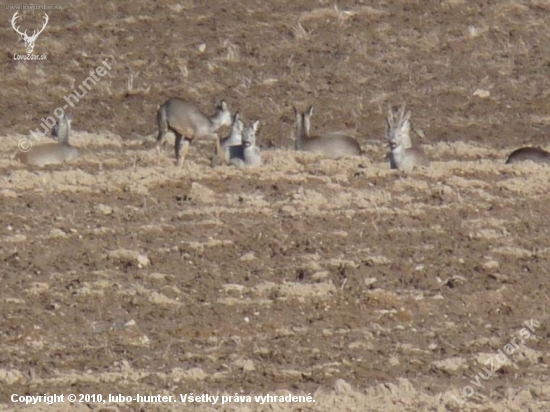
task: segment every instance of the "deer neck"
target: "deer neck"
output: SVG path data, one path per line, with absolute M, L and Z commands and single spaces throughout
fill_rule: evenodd
M 59 124 L 58 135 L 58 143 L 61 144 L 65 145 L 69 145 L 70 124 L 67 122 L 63 122 Z
M 297 150 L 301 150 L 302 148 L 302 143 L 309 138 L 309 135 L 304 122 L 303 115 L 301 119 L 302 120 L 296 122 L 294 130 L 295 145 L 295 149 Z
M 224 117 L 224 113 L 222 112 L 218 112 L 213 116 L 209 118 L 211 130 L 215 131 L 221 127 L 223 123 Z

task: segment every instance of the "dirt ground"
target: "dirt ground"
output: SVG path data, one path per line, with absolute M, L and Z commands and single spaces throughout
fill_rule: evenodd
M 265 1 L 128 1 L 74 2 L 49 12 L 50 22 L 36 42 L 34 54 L 47 53 L 47 62 L 19 62 L 11 56 L 24 53 L 24 45 L 9 23 L 15 10 L 1 9 L 0 143 L 0 410 L 65 411 L 167 411 L 180 410 L 269 411 L 550 411 L 548 325 L 550 254 L 549 201 L 550 167 L 531 163 L 505 166 L 506 154 L 523 145 L 549 147 L 550 117 L 550 2 L 546 0 L 484 1 Z M 182 170 L 174 165 L 172 145 L 158 159 L 154 149 L 157 106 L 173 95 L 194 101 L 207 113 L 221 97 L 248 119 L 261 119 L 259 138 L 266 165 L 256 168 L 210 167 L 211 143 L 195 143 Z M 13 159 L 19 140 L 36 128 L 107 57 L 113 68 L 75 105 L 73 142 L 85 155 L 64 165 L 30 169 Z M 313 128 L 317 131 L 354 129 L 366 154 L 335 161 L 292 151 L 293 107 L 315 106 Z M 412 111 L 413 140 L 424 147 L 432 161 L 431 167 L 404 174 L 388 169 L 384 116 L 388 104 L 406 103 Z M 54 394 L 177 395 L 178 403 L 104 402 L 24 406 L 11 402 L 11 395 Z M 233 402 L 222 405 L 179 403 L 179 394 L 312 396 L 316 403 Z M 521 343 L 492 377 L 472 382 L 513 339 Z M 42 12 L 24 11 L 20 22 L 23 30 L 41 24 Z M 532 319 L 539 323 L 526 339 L 526 323 Z

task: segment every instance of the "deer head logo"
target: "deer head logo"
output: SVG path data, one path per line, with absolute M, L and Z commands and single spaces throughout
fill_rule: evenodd
M 44 22 L 42 27 L 39 31 L 33 30 L 32 36 L 28 36 L 26 33 L 26 29 L 24 33 L 19 30 L 19 26 L 17 27 L 15 26 L 17 17 L 20 17 L 17 10 L 13 16 L 11 23 L 14 29 L 22 38 L 25 41 L 26 45 L 27 54 L 31 54 L 34 48 L 36 39 L 46 26 L 49 20 L 49 17 L 45 12 L 44 17 Z

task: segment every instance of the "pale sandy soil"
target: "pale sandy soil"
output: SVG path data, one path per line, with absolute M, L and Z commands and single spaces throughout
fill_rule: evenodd
M 291 410 L 363 410 L 366 403 L 370 410 L 458 410 L 454 398 L 482 368 L 484 360 L 519 334 L 522 321 L 532 318 L 545 319 L 546 292 L 536 284 L 546 282 L 549 248 L 545 246 L 547 191 L 550 167 L 527 163 L 510 167 L 502 163 L 507 152 L 467 143 L 439 144 L 428 148 L 433 167 L 407 174 L 391 171 L 383 160 L 385 147 L 364 144 L 365 156 L 334 161 L 286 150 L 264 151 L 266 165 L 251 169 L 208 166 L 209 145 L 197 145 L 183 170 L 174 166 L 170 150 L 163 154 L 158 167 L 156 153 L 139 141 L 124 141 L 116 136 L 76 132 L 73 144 L 89 151 L 81 158 L 61 166 L 29 169 L 8 157 L 15 152 L 19 135 L 0 140 L 1 168 L 7 171 L 2 181 L 2 258 L 5 263 L 3 301 L 8 338 L 1 345 L 6 367 L 0 372 L 4 397 L 28 389 L 33 392 L 134 393 L 177 395 L 188 392 L 217 394 L 312 393 L 315 405 L 294 405 Z M 544 325 L 464 406 L 461 410 L 544 410 L 549 406 Z M 225 410 L 290 410 L 288 405 L 263 406 L 255 404 L 226 406 Z M 145 410 L 172 410 L 173 405 L 147 405 Z M 41 405 L 28 410 L 64 410 Z M 117 410 L 135 409 L 135 403 Z

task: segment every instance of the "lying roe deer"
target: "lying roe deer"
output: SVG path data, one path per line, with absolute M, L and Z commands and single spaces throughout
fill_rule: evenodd
M 178 98 L 173 98 L 166 101 L 160 108 L 157 115 L 157 120 L 159 129 L 156 147 L 159 154 L 161 146 L 165 145 L 165 136 L 168 131 L 172 131 L 175 135 L 175 155 L 178 166 L 182 166 L 189 149 L 189 145 L 193 139 L 211 139 L 215 140 L 216 146 L 216 153 L 220 153 L 220 146 L 219 137 L 216 131 L 221 127 L 231 125 L 232 117 L 225 101 L 223 99 L 216 107 L 216 112 L 213 116 L 209 117 L 202 112 L 193 104 Z
M 243 157 L 243 151 L 242 138 L 244 126 L 239 110 L 234 114 L 230 135 L 220 140 L 220 153 L 215 153 L 210 164 L 214 167 L 223 164 L 227 164 L 232 157 Z
M 514 151 L 509 155 L 507 159 L 506 164 L 511 164 L 524 161 L 532 161 L 538 163 L 550 163 L 550 153 L 540 148 L 536 147 L 524 147 Z
M 242 155 L 240 154 L 233 156 L 230 160 L 231 164 L 242 167 L 243 166 L 259 166 L 263 164 L 260 148 L 256 144 L 256 135 L 259 125 L 259 120 L 257 120 L 252 122 L 244 128 L 242 135 L 242 149 L 243 147 Z
M 400 109 L 395 114 L 390 105 L 388 109 L 388 115 L 386 118 L 386 133 L 389 145 L 391 151 L 389 155 L 390 165 L 391 169 L 406 170 L 410 170 L 418 166 L 429 167 L 429 159 L 421 147 L 413 147 L 410 135 L 410 111 L 405 112 L 406 107 L 404 102 Z
M 324 155 L 324 156 L 335 159 L 340 157 L 353 155 L 358 156 L 362 153 L 359 143 L 351 136 L 343 132 L 334 132 L 321 135 L 310 135 L 310 119 L 313 113 L 313 105 L 306 112 L 300 113 L 294 106 L 294 110 L 296 119 L 294 129 L 295 149 L 298 151 L 306 151 Z
M 58 119 L 56 126 L 52 130 L 52 135 L 57 137 L 58 143 L 49 143 L 32 147 L 29 151 L 25 152 L 19 151 L 16 156 L 24 164 L 42 167 L 48 165 L 59 164 L 75 158 L 79 156 L 79 150 L 70 145 L 69 138 L 72 120 L 72 116 L 66 113 L 63 118 Z

